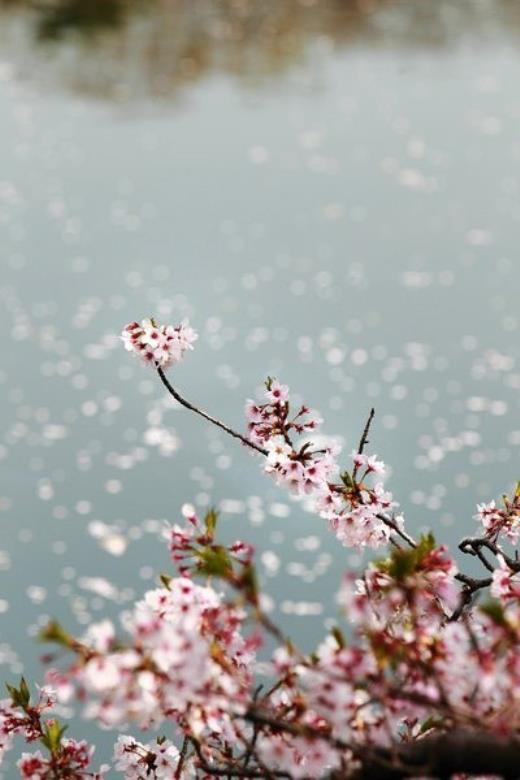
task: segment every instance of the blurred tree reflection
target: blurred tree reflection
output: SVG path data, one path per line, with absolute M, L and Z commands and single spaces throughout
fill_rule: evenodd
M 229 72 L 252 83 L 286 71 L 309 56 L 316 46 L 340 48 L 357 45 L 386 48 L 451 46 L 471 34 L 482 40 L 517 36 L 520 29 L 520 0 L 332 0 L 0 0 L 0 44 L 22 77 L 50 80 L 83 93 L 112 98 L 165 97 L 175 94 L 179 88 L 209 72 Z
M 102 29 L 117 27 L 123 23 L 125 12 L 129 7 L 121 0 L 59 0 L 59 2 L 48 3 L 35 6 L 37 13 L 36 35 L 43 40 L 57 40 L 71 31 L 76 31 L 86 35 Z

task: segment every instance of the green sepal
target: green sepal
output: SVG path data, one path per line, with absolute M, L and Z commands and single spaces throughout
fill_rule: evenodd
M 68 727 L 67 725 L 61 725 L 58 720 L 52 720 L 45 723 L 43 730 L 43 736 L 41 737 L 41 741 L 44 745 L 52 754 L 56 753 L 60 749 L 62 737 Z
M 218 519 L 218 513 L 212 507 L 206 514 L 204 520 L 205 527 L 208 535 L 211 539 L 213 539 Z

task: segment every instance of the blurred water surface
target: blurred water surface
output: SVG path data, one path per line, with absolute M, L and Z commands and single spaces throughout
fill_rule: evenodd
M 124 322 L 150 314 L 174 323 L 187 315 L 202 335 L 196 349 L 172 375 L 182 393 L 237 427 L 243 426 L 243 400 L 259 392 L 265 375 L 278 375 L 325 416 L 324 433 L 343 435 L 347 452 L 356 444 L 370 405 L 377 407 L 371 447 L 393 467 L 389 482 L 414 532 L 427 526 L 450 544 L 473 529 L 474 504 L 509 489 L 519 472 L 519 165 L 520 5 L 514 0 L 411 2 L 160 0 L 128 4 L 118 0 L 66 0 L 62 2 L 0 3 L 0 181 L 2 358 L 0 372 L 0 658 L 5 678 L 25 670 L 32 679 L 42 675 L 32 637 L 51 614 L 73 628 L 125 608 L 169 564 L 159 537 L 164 520 L 176 521 L 183 501 L 222 507 L 224 536 L 254 539 L 262 576 L 278 617 L 307 648 L 336 609 L 330 598 L 343 568 L 360 566 L 360 551 L 340 549 L 325 527 L 263 477 L 254 457 L 169 402 L 156 378 L 124 353 L 116 336 Z

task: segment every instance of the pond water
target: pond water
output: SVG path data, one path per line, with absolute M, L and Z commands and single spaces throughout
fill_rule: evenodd
M 520 6 L 513 0 L 450 2 L 295 2 L 140 2 L 64 0 L 42 6 L 13 2 L 0 4 L 0 209 L 1 241 L 0 319 L 4 336 L 0 372 L 0 659 L 6 680 L 23 671 L 32 679 L 42 679 L 41 648 L 32 639 L 51 615 L 80 633 L 85 622 L 121 612 L 169 563 L 160 535 L 165 520 L 176 521 L 183 502 L 221 507 L 223 536 L 253 539 L 258 549 L 259 568 L 277 618 L 308 648 L 336 610 L 331 598 L 343 569 L 361 565 L 360 551 L 341 549 L 323 524 L 265 478 L 256 459 L 167 399 L 157 378 L 126 355 L 117 338 L 123 323 L 152 314 L 174 323 L 187 316 L 201 335 L 195 351 L 171 375 L 181 393 L 241 429 L 244 400 L 259 392 L 266 374 L 277 375 L 325 417 L 324 432 L 343 436 L 347 453 L 356 445 L 370 406 L 377 408 L 371 446 L 393 469 L 388 481 L 414 533 L 427 526 L 450 545 L 473 530 L 474 503 L 501 495 L 519 477 L 519 336 Z M 96 737 L 106 758 L 110 740 Z

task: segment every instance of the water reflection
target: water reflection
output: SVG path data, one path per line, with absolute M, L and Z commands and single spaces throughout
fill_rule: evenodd
M 95 32 L 122 26 L 127 8 L 121 0 L 78 0 L 61 0 L 61 1 L 38 7 L 35 28 L 37 37 L 44 41 L 55 41 L 63 38 L 72 32 L 78 32 L 84 35 L 90 35 Z
M 289 70 L 313 54 L 314 47 L 342 48 L 361 44 L 387 48 L 441 47 L 463 42 L 470 36 L 489 42 L 506 34 L 514 39 L 520 31 L 520 4 L 515 0 L 437 0 L 430 2 L 387 0 L 266 0 L 260 3 L 249 0 L 135 0 L 47 0 L 43 2 L 4 0 L 0 5 L 0 45 L 21 77 L 58 84 L 92 96 L 130 99 L 142 96 L 168 97 L 175 94 L 180 87 L 212 72 L 232 74 L 252 83 Z

